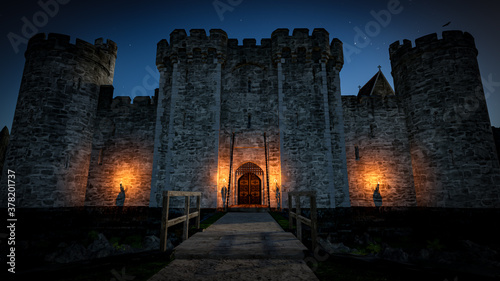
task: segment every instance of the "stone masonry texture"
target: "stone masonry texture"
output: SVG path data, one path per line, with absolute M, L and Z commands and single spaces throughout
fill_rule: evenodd
M 238 204 L 239 168 L 251 165 L 260 181 L 260 203 L 275 208 L 281 198 L 281 207 L 287 207 L 288 191 L 316 191 L 318 208 L 374 207 L 377 185 L 382 206 L 475 208 L 500 207 L 500 167 L 476 58 L 477 52 L 472 35 L 459 31 L 444 31 L 442 40 L 433 34 L 417 39 L 414 46 L 407 40 L 393 43 L 389 50 L 395 87 L 393 92 L 385 79 L 377 84 L 370 80 L 362 90 L 370 95 L 340 96 L 340 73 L 344 64 L 342 42 L 319 27 L 311 32 L 306 29 L 278 29 L 258 44 L 255 39 L 231 40 L 223 30 L 175 30 L 157 45 L 156 64 L 160 73 L 159 88 L 152 97 L 113 97 L 113 77 L 117 46 L 111 41 L 96 40 L 93 45 L 77 39 L 75 44 L 69 43 L 69 36 L 54 34 L 37 34 L 29 41 L 23 77 L 2 175 L 0 205 L 6 206 L 6 169 L 16 170 L 18 205 L 22 207 L 114 206 L 122 185 L 125 195 L 124 206 L 161 207 L 163 192 L 168 190 L 201 191 L 203 208 L 223 208 L 223 191 L 230 184 L 229 205 Z M 173 200 L 171 207 L 183 207 L 183 199 Z M 235 139 L 231 162 L 231 136 Z M 306 199 L 301 205 L 307 209 L 309 203 Z
M 497 151 L 497 155 L 500 162 L 500 128 L 492 127 L 493 134 L 495 142 L 496 149 Z
M 3 169 L 3 165 L 5 160 L 6 152 L 8 146 L 9 140 L 10 135 L 7 127 L 4 127 L 0 133 L 0 171 L 4 170 Z
M 155 101 L 148 97 L 135 97 L 132 104 L 130 97 L 116 97 L 112 100 L 112 87 L 101 88 L 101 97 L 95 126 L 96 130 L 94 134 L 85 205 L 90 206 L 113 206 L 120 191 L 120 182 L 125 190 L 125 205 L 130 206 L 144 206 L 149 204 L 153 156 L 154 134 L 156 106 Z
M 414 48 L 409 40 L 390 44 L 390 54 L 395 90 L 401 99 L 405 113 L 411 153 L 417 203 L 420 206 L 451 207 L 500 207 L 499 193 L 500 189 L 500 167 L 495 151 L 495 147 L 477 62 L 477 51 L 473 38 L 469 33 L 458 31 L 445 31 L 442 35 L 443 39 L 438 39 L 437 34 L 431 34 L 417 39 Z
M 93 45 L 78 39 L 71 45 L 69 36 L 57 34 L 38 34 L 30 39 L 25 55 L 26 61 L 14 118 L 9 146 L 4 168 L 15 171 L 17 180 L 16 190 L 18 207 L 49 207 L 80 206 L 84 204 L 86 190 L 92 140 L 100 86 L 112 84 L 117 47 L 115 43 L 109 40 L 105 43 L 99 38 Z M 3 179 L 1 190 L 5 193 L 7 181 Z M 6 175 L 5 170 L 2 175 Z
M 362 206 L 374 206 L 373 193 L 378 183 L 384 206 L 416 206 L 416 201 L 413 181 L 413 177 L 406 124 L 403 110 L 396 96 L 381 97 L 377 96 L 364 97 L 348 96 L 342 96 L 345 122 L 347 159 L 349 170 L 349 181 L 351 201 L 353 205 Z

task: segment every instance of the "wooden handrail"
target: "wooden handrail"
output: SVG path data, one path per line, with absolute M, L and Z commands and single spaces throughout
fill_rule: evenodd
M 196 223 L 198 230 L 200 227 L 201 192 L 172 191 L 164 191 L 163 194 L 163 207 L 162 214 L 161 229 L 160 250 L 164 252 L 167 250 L 168 232 L 168 227 L 184 222 L 182 241 L 188 240 L 189 220 L 196 217 Z M 170 197 L 185 197 L 185 202 L 184 215 L 170 220 L 168 220 Z M 190 208 L 190 196 L 197 196 L 197 211 L 189 214 Z
M 312 249 L 314 251 L 317 245 L 317 215 L 316 200 L 316 196 L 315 192 L 309 191 L 303 192 L 289 192 L 288 195 L 289 222 L 289 228 L 292 229 L 293 227 L 293 218 L 295 218 L 297 222 L 297 238 L 302 241 L 302 223 L 307 225 L 311 227 Z M 301 215 L 300 196 L 305 196 L 310 198 L 310 205 L 311 217 L 310 219 Z M 295 212 L 292 212 L 293 204 L 293 200 L 294 196 L 296 199 L 296 208 Z

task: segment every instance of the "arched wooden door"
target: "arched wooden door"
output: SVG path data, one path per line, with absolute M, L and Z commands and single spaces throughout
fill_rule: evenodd
M 246 173 L 238 179 L 238 204 L 261 204 L 261 180 L 256 174 L 252 173 Z

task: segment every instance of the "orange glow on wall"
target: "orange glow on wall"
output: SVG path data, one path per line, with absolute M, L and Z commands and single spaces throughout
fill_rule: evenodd
M 368 173 L 366 173 L 363 178 L 363 186 L 367 191 L 371 191 L 373 192 L 376 188 L 377 184 L 381 185 L 382 176 L 376 173 L 372 172 Z
M 122 184 L 125 192 L 125 197 L 124 206 L 147 206 L 149 203 L 151 180 L 152 170 L 152 161 L 149 161 L 153 154 L 145 147 L 137 146 L 127 143 L 126 145 L 122 145 L 106 150 L 101 165 L 96 162 L 91 162 L 89 176 L 89 182 L 92 186 L 87 189 L 87 205 L 100 205 L 115 206 L 117 197 L 120 192 L 120 184 Z

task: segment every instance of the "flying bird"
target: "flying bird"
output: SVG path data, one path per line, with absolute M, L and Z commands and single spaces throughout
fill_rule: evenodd
M 450 21 L 448 22 L 441 27 L 444 27 L 448 26 L 448 25 L 452 22 Z

